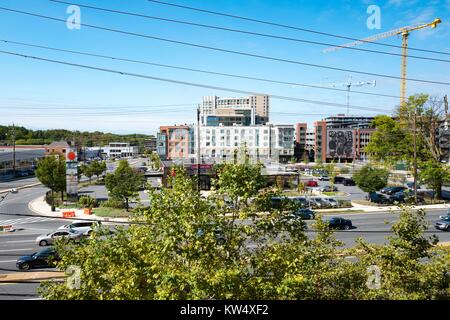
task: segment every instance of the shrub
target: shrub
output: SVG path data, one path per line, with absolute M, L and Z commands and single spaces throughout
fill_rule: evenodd
M 81 196 L 78 201 L 78 205 L 81 207 L 92 208 L 96 206 L 96 204 L 97 204 L 95 199 L 89 196 Z
M 125 208 L 124 202 L 120 200 L 114 199 L 109 199 L 106 201 L 102 202 L 100 206 L 102 207 L 115 208 L 121 209 Z
M 349 169 L 349 168 L 345 166 L 341 168 L 340 169 L 340 173 L 343 174 L 348 174 L 350 170 Z

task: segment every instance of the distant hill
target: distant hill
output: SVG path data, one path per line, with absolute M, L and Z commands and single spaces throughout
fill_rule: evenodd
M 123 142 L 128 142 L 134 146 L 143 146 L 143 141 L 153 136 L 154 135 L 134 134 L 122 135 L 110 133 L 106 133 L 97 131 L 93 132 L 87 132 L 73 131 L 61 129 L 39 130 L 33 130 L 22 127 L 15 127 L 17 145 L 40 145 L 49 144 L 54 141 L 60 141 L 62 140 L 70 142 L 74 140 L 78 146 L 92 147 L 93 146 L 102 146 L 114 141 Z M 12 130 L 12 126 L 0 126 L 0 145 L 11 145 Z

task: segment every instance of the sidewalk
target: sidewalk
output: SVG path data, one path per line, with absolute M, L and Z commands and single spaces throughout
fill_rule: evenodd
M 72 219 L 72 220 L 77 218 L 85 220 L 92 220 L 108 222 L 126 222 L 129 220 L 125 218 L 117 218 L 99 217 L 94 214 L 90 215 L 84 214 L 84 209 L 62 209 L 56 208 L 56 211 L 52 212 L 50 207 L 45 201 L 45 195 L 35 199 L 28 203 L 28 207 L 29 209 L 39 215 L 43 216 L 59 218 L 64 219 Z M 66 211 L 75 211 L 75 218 L 64 218 L 62 214 Z
M 397 211 L 401 210 L 399 206 L 374 206 L 357 204 L 352 201 L 352 208 L 326 209 L 320 209 L 315 211 L 327 213 L 325 212 L 329 211 L 342 211 L 342 212 L 355 210 L 364 211 L 364 213 L 371 213 L 391 211 Z M 412 206 L 415 209 L 438 210 L 445 210 L 450 208 L 450 204 L 435 204 L 433 205 Z

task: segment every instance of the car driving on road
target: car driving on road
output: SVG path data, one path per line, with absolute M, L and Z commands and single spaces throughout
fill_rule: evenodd
M 53 244 L 56 240 L 60 239 L 67 238 L 71 241 L 79 242 L 83 236 L 83 234 L 78 232 L 74 230 L 69 229 L 67 230 L 59 230 L 43 235 L 38 236 L 36 239 L 36 243 L 40 246 L 45 246 Z
M 352 224 L 351 220 L 342 218 L 340 217 L 332 217 L 331 219 L 327 221 L 329 226 L 331 229 L 348 230 L 352 228 Z
M 60 261 L 56 251 L 54 247 L 50 247 L 42 250 L 29 255 L 22 256 L 17 259 L 16 263 L 16 267 L 20 270 L 24 270 L 24 271 L 35 268 L 53 267 L 55 262 Z
M 59 227 L 58 230 L 73 230 L 84 235 L 90 235 L 93 230 L 96 226 L 97 227 L 101 225 L 101 221 L 78 221 Z

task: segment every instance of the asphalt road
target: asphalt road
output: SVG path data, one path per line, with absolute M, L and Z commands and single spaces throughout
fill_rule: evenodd
M 386 237 L 393 234 L 390 230 L 393 223 L 398 220 L 398 214 L 387 212 L 378 212 L 374 213 L 339 214 L 333 215 L 336 216 L 351 220 L 354 227 L 353 229 L 344 231 L 337 231 L 335 235 L 337 239 L 343 242 L 345 247 L 350 247 L 356 244 L 356 239 L 360 237 L 371 243 L 388 243 Z M 426 236 L 431 236 L 434 234 L 438 237 L 441 242 L 446 242 L 450 241 L 450 232 L 441 231 L 434 228 L 434 222 L 439 220 L 439 215 L 444 215 L 448 211 L 445 209 L 438 210 L 427 210 L 426 219 L 428 223 L 428 229 L 426 232 Z M 308 237 L 314 237 L 315 233 L 313 232 L 308 232 Z M 307 221 L 308 226 L 309 228 L 314 221 Z M 324 216 L 324 219 L 328 219 L 333 216 Z
M 15 216 L 13 215 L 18 214 L 32 215 L 36 214 L 28 209 L 28 203 L 32 200 L 45 194 L 46 188 L 40 186 L 21 190 L 16 194 L 9 194 L 0 205 L 0 224 L 11 225 L 18 230 L 14 232 L 6 233 L 0 233 L 0 273 L 3 274 L 19 272 L 16 268 L 15 263 L 19 256 L 31 254 L 43 248 L 35 244 L 35 240 L 38 235 L 50 232 L 68 222 L 62 219 L 45 218 L 37 217 Z M 11 300 L 34 299 L 38 298 L 36 291 L 38 283 L 18 283 L 16 284 L 0 284 L 0 300 Z

